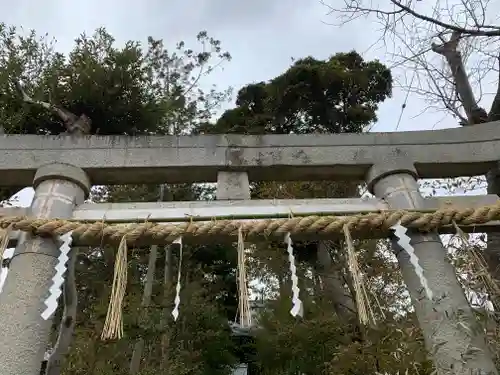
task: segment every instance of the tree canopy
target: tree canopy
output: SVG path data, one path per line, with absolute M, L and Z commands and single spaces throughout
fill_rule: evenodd
M 377 120 L 376 113 L 379 104 L 392 95 L 392 78 L 389 70 L 378 61 L 365 61 L 355 50 L 348 53 L 338 53 L 326 60 L 319 60 L 309 57 L 298 60 L 282 74 L 269 81 L 245 86 L 237 94 L 236 107 L 223 113 L 214 126 L 205 126 L 200 131 L 219 133 L 264 134 L 268 133 L 287 134 L 358 132 Z
M 0 98 L 0 119 L 6 133 L 57 134 L 65 130 L 59 118 L 42 108 L 24 103 L 15 88 L 14 80 L 21 81 L 27 92 L 37 100 L 43 100 L 63 107 L 77 115 L 86 114 L 93 122 L 92 132 L 103 135 L 178 134 L 210 118 L 219 104 L 228 98 L 229 90 L 220 92 L 213 90 L 206 92 L 199 87 L 202 78 L 223 62 L 230 60 L 230 55 L 221 48 L 220 41 L 210 38 L 206 32 L 200 32 L 197 36 L 200 46 L 199 51 L 186 47 L 184 42 L 179 42 L 173 51 L 166 50 L 163 41 L 149 37 L 146 47 L 135 41 L 127 41 L 124 46 L 117 46 L 113 37 L 103 27 L 90 36 L 83 34 L 76 39 L 74 49 L 66 56 L 56 51 L 54 42 L 45 37 L 39 38 L 33 30 L 27 37 L 17 34 L 16 28 L 0 24 L 0 89 L 3 94 Z

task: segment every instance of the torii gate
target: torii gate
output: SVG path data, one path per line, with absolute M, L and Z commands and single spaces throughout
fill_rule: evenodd
M 9 274 L 0 297 L 0 375 L 38 375 L 51 326 L 51 319 L 42 316 L 60 252 L 59 245 L 50 235 L 72 230 L 74 245 L 86 245 L 118 241 L 132 230 L 135 235 L 126 239 L 139 244 L 167 243 L 180 235 L 193 239 L 204 236 L 236 236 L 241 226 L 249 236 L 272 235 L 321 238 L 342 237 L 346 224 L 354 237 L 379 238 L 390 235 L 390 226 L 399 223 L 407 227 L 413 248 L 428 279 L 443 284 L 428 286 L 435 291 L 433 297 L 423 295 L 420 277 L 415 271 L 410 259 L 395 239 L 393 245 L 430 352 L 436 347 L 444 352 L 436 363 L 437 369 L 445 369 L 454 363 L 453 352 L 466 353 L 471 347 L 485 349 L 482 333 L 470 335 L 439 317 L 445 314 L 461 312 L 466 320 L 473 319 L 471 310 L 437 233 L 452 233 L 454 223 L 466 231 L 500 231 L 500 202 L 497 195 L 423 198 L 419 192 L 417 178 L 438 178 L 481 175 L 498 168 L 500 157 L 500 122 L 461 128 L 433 131 L 386 133 L 319 135 L 276 135 L 254 136 L 226 135 L 129 137 L 121 136 L 58 136 L 8 135 L 0 137 L 0 184 L 6 186 L 24 186 L 32 184 L 35 189 L 35 198 L 30 209 L 1 208 L 0 226 L 13 228 L 10 241 L 19 243 L 9 265 Z M 127 184 L 193 183 L 217 182 L 217 202 L 134 203 L 96 204 L 83 203 L 92 185 Z M 366 181 L 375 199 L 250 200 L 249 181 L 348 180 Z M 482 373 L 498 374 L 486 349 L 465 360 L 461 375 L 481 364 Z M 434 310 L 433 317 L 425 315 Z M 30 218 L 20 220 L 24 214 Z

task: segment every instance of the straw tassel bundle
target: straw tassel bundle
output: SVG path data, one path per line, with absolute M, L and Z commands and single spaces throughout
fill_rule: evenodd
M 5 229 L 1 229 L 0 232 L 0 262 L 3 258 L 4 253 L 7 248 L 9 242 L 10 234 L 12 230 L 12 224 L 11 224 Z
M 239 306 L 238 308 L 240 317 L 239 318 L 239 322 L 241 326 L 247 328 L 251 326 L 252 322 L 250 309 L 249 302 L 249 294 L 247 284 L 247 279 L 245 261 L 245 247 L 243 235 L 241 226 L 238 231 L 238 236 L 237 251 L 238 255 L 237 272 L 237 277 L 239 297 Z
M 103 330 L 100 338 L 104 340 L 111 339 L 119 339 L 123 337 L 123 315 L 122 317 L 123 302 L 126 290 L 127 280 L 127 254 L 128 250 L 125 235 L 121 240 L 118 249 L 115 261 L 112 289 L 106 318 Z
M 500 296 L 500 286 L 496 280 L 490 274 L 486 261 L 480 251 L 477 250 L 471 243 L 468 235 L 463 230 L 459 228 L 455 221 L 453 221 L 453 225 L 456 232 L 455 236 L 460 239 L 464 248 L 471 259 L 471 265 L 474 271 L 481 281 L 487 290 L 495 310 L 500 310 L 500 305 L 497 300 Z
M 347 223 L 343 228 L 343 229 L 348 251 L 348 265 L 353 280 L 353 284 L 355 292 L 355 301 L 357 306 L 358 316 L 361 324 L 369 324 L 371 322 L 375 325 L 375 319 L 374 314 L 370 305 L 369 300 L 363 280 L 363 278 L 357 260 L 357 255 L 354 248 L 354 244 Z

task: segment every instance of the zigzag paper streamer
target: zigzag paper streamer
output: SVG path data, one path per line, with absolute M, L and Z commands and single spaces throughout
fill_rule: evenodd
M 297 315 L 301 317 L 303 316 L 303 305 L 300 299 L 300 290 L 298 286 L 298 278 L 296 274 L 295 258 L 293 252 L 292 240 L 290 233 L 287 233 L 285 237 L 285 242 L 287 245 L 288 258 L 289 260 L 292 284 L 292 308 L 290 312 L 292 316 L 296 317 Z
M 179 256 L 178 273 L 177 277 L 176 294 L 174 301 L 174 308 L 172 312 L 173 317 L 175 322 L 178 318 L 179 314 L 180 297 L 181 283 L 181 271 L 182 261 L 183 251 L 182 236 L 180 236 L 172 243 L 179 244 Z
M 2 260 L 1 258 L 0 261 L 2 264 L 0 272 L 0 293 L 2 292 L 4 285 L 6 281 L 9 270 L 8 266 L 3 267 L 3 262 L 6 261 L 6 262 L 10 261 L 14 253 L 15 249 L 13 248 L 8 248 L 3 254 Z
M 414 251 L 414 249 L 410 242 L 410 237 L 406 234 L 407 228 L 403 226 L 402 226 L 400 222 L 390 228 L 394 230 L 395 235 L 398 239 L 397 243 L 402 249 L 406 251 L 410 258 L 410 262 L 414 267 L 415 272 L 419 278 L 421 285 L 425 292 L 428 299 L 431 300 L 433 299 L 433 293 L 428 284 L 427 280 L 423 274 L 423 270 L 419 263 L 419 260 Z
M 59 249 L 60 250 L 60 254 L 58 258 L 58 263 L 55 267 L 56 273 L 52 279 L 53 283 L 49 290 L 50 294 L 48 298 L 43 303 L 48 307 L 42 312 L 41 316 L 44 320 L 48 320 L 52 316 L 56 310 L 58 306 L 58 300 L 62 293 L 62 286 L 65 280 L 64 275 L 67 269 L 67 263 L 69 259 L 68 255 L 71 249 L 72 239 L 72 231 L 71 231 L 59 237 L 59 240 L 63 242 Z

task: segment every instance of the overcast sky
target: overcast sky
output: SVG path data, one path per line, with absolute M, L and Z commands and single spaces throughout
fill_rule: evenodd
M 13 3 L 2 0 L 0 7 L 1 21 L 29 29 L 34 29 L 40 34 L 46 32 L 57 39 L 60 50 L 66 52 L 72 48 L 74 39 L 83 31 L 90 33 L 98 27 L 105 26 L 119 43 L 128 40 L 144 40 L 149 36 L 164 39 L 167 45 L 172 45 L 181 40 L 192 41 L 199 30 L 207 30 L 209 34 L 221 40 L 224 48 L 231 53 L 233 60 L 209 78 L 212 83 L 217 83 L 222 89 L 232 85 L 236 91 L 240 87 L 251 82 L 269 79 L 281 73 L 290 65 L 292 57 L 298 58 L 310 55 L 319 58 L 325 58 L 334 53 L 354 49 L 363 54 L 365 58 L 378 58 L 383 61 L 387 60 L 383 49 L 368 49 L 375 39 L 379 25 L 363 21 L 338 28 L 323 22 L 334 22 L 334 18 L 325 16 L 327 9 L 317 0 L 255 0 L 251 1 L 223 0 L 205 0 L 175 1 L 145 0 L 141 2 L 126 0 L 106 0 L 68 1 L 47 0 L 40 3 L 29 0 L 19 0 Z M 415 118 L 422 110 L 423 103 L 411 98 L 398 130 L 417 130 L 434 128 L 442 116 L 429 114 Z M 405 95 L 397 90 L 393 98 L 383 105 L 380 111 L 380 120 L 373 131 L 394 131 Z M 454 126 L 453 121 L 437 124 L 438 128 Z

